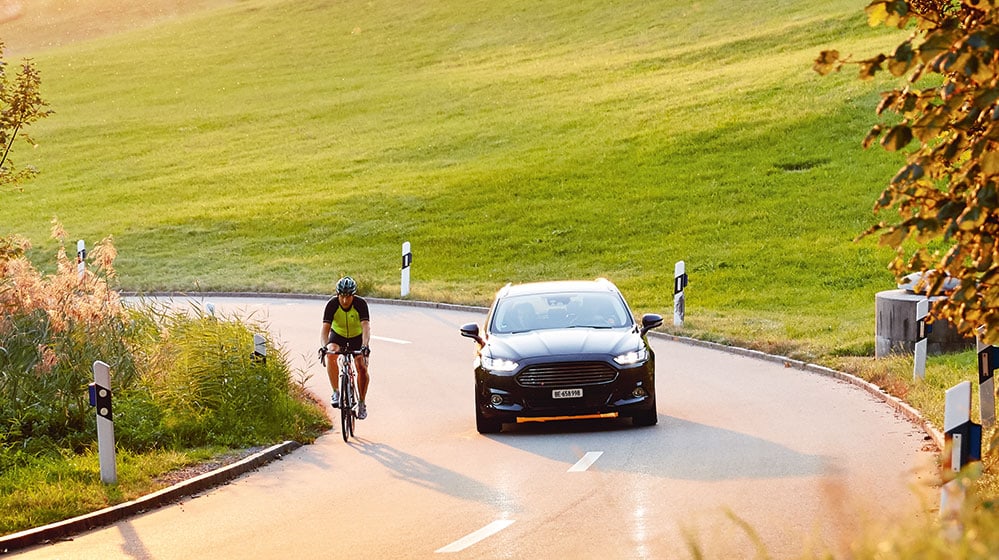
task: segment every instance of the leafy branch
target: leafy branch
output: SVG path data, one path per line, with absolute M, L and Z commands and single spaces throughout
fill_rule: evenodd
M 941 295 L 948 276 L 960 282 L 957 288 L 934 306 L 935 317 L 949 319 L 963 334 L 971 334 L 984 325 L 986 342 L 999 343 L 999 11 L 996 0 L 876 0 L 866 7 L 869 25 L 913 30 L 892 52 L 854 61 L 833 49 L 821 52 L 812 68 L 823 76 L 852 64 L 858 66 L 860 79 L 870 79 L 883 70 L 905 81 L 898 88 L 882 93 L 876 115 L 894 114 L 894 124 L 874 124 L 861 143 L 866 148 L 877 142 L 887 151 L 905 151 L 906 163 L 891 179 L 874 206 L 875 213 L 892 208 L 898 211 L 897 219 L 876 225 L 862 235 L 879 235 L 879 241 L 897 252 L 889 267 L 899 276 L 915 271 L 927 272 L 921 289 L 929 295 Z

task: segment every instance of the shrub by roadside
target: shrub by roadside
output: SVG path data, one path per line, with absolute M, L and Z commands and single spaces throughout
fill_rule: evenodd
M 216 317 L 200 311 L 184 315 L 147 304 L 125 307 L 113 289 L 115 248 L 110 237 L 96 246 L 91 254 L 95 268 L 78 275 L 76 264 L 66 256 L 63 229 L 55 222 L 52 235 L 61 241 L 54 272 L 44 276 L 25 257 L 29 241 L 17 238 L 0 239 L 0 523 L 2 535 L 126 501 L 166 485 L 155 478 L 169 471 L 238 449 L 292 440 L 309 444 L 331 425 L 324 411 L 292 377 L 285 354 L 272 343 L 265 363 L 252 359 L 252 334 L 263 329 L 237 318 Z M 96 452 L 96 420 L 86 392 L 96 359 L 111 365 L 116 440 L 121 468 L 119 484 L 105 487 L 100 481 Z

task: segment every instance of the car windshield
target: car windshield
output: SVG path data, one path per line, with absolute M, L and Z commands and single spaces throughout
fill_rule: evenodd
M 632 319 L 624 303 L 616 294 L 600 292 L 536 294 L 506 297 L 499 301 L 494 312 L 490 330 L 494 333 L 504 334 L 537 330 L 577 327 L 586 328 L 611 328 L 631 326 Z

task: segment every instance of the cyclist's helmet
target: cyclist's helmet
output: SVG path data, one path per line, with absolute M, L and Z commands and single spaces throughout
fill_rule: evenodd
M 357 291 L 357 284 L 351 277 L 345 276 L 339 280 L 336 287 L 336 291 L 338 295 L 354 295 Z

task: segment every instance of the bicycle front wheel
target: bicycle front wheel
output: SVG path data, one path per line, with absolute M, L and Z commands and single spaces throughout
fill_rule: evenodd
M 351 434 L 352 436 L 352 418 L 351 409 L 342 404 L 340 409 L 341 423 L 341 431 L 344 442 L 347 442 Z
M 349 381 L 342 376 L 341 381 L 340 415 L 341 417 L 341 431 L 344 442 L 347 442 L 349 437 L 353 435 L 353 401 L 354 399 Z
M 355 437 L 355 430 L 356 414 L 353 407 L 352 407 L 348 415 L 348 424 L 349 432 L 351 437 Z

